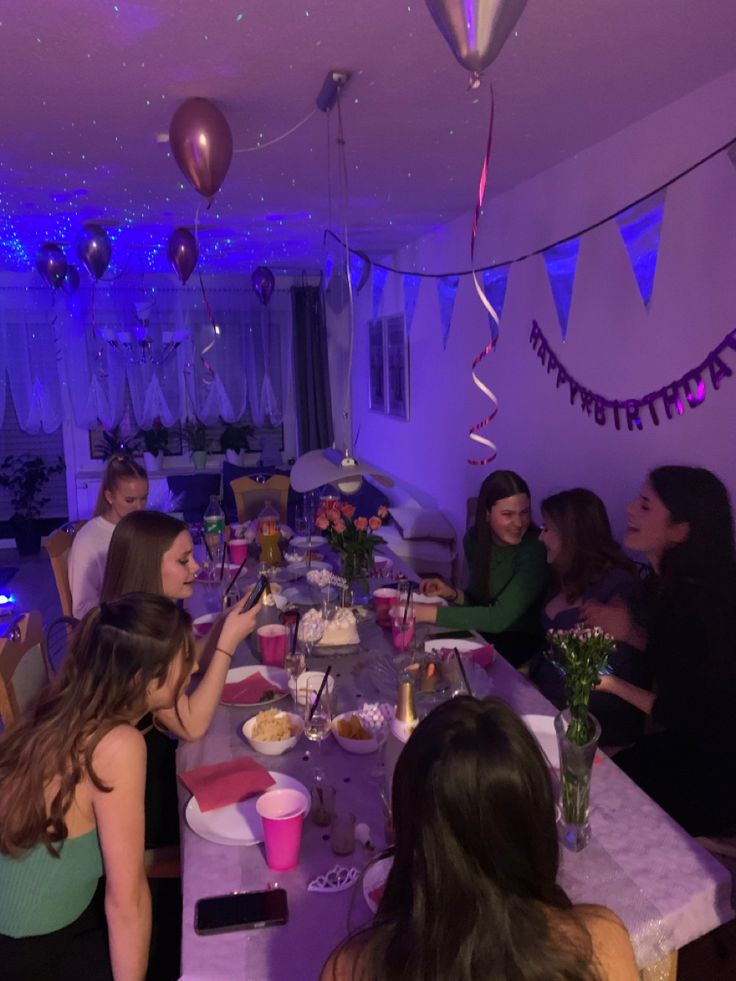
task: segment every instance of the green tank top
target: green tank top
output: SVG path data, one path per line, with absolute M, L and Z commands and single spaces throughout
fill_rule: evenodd
M 93 829 L 88 833 L 65 841 L 61 847 L 59 858 L 54 858 L 43 845 L 37 845 L 17 858 L 0 854 L 0 934 L 14 938 L 41 935 L 61 929 L 76 920 L 90 903 L 103 872 L 103 865 L 97 829 Z

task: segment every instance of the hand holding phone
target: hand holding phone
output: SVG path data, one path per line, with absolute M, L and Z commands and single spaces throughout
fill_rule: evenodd
M 270 591 L 270 584 L 268 579 L 265 575 L 261 575 L 258 580 L 253 590 L 240 611 L 241 613 L 245 613 L 252 609 L 258 602 L 266 590 Z
M 252 929 L 283 924 L 288 921 L 288 910 L 287 895 L 285 889 L 273 889 L 257 892 L 239 892 L 201 899 L 195 904 L 195 932 L 199 934 L 208 934 L 245 929 Z

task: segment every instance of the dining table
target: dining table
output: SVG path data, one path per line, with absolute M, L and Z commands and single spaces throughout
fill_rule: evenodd
M 334 787 L 336 814 L 351 817 L 368 827 L 368 845 L 358 842 L 352 855 L 333 854 L 330 827 L 319 826 L 306 814 L 298 866 L 289 872 L 273 872 L 266 864 L 263 844 L 229 845 L 206 839 L 191 829 L 186 815 L 191 793 L 180 783 L 183 908 L 181 968 L 185 981 L 316 981 L 329 954 L 349 933 L 369 923 L 372 915 L 364 893 L 371 869 L 389 843 L 385 804 L 385 778 L 379 753 L 359 755 L 345 751 L 331 735 L 318 747 L 302 737 L 287 754 L 263 757 L 252 750 L 242 732 L 242 725 L 260 709 L 220 705 L 204 738 L 179 743 L 176 766 L 179 772 L 251 755 L 270 771 L 294 777 L 310 791 L 319 768 L 322 786 Z M 642 977 L 649 981 L 675 981 L 677 950 L 732 918 L 730 876 L 727 870 L 640 790 L 607 756 L 597 753 L 591 779 L 591 842 L 576 853 L 561 847 L 560 883 L 573 902 L 607 905 L 619 915 L 629 931 Z M 331 666 L 337 712 L 359 709 L 364 703 L 393 702 L 386 680 L 394 655 L 390 633 L 379 627 L 369 606 L 363 608 L 359 626 L 360 644 L 336 653 L 315 647 L 306 667 L 317 671 Z M 199 936 L 193 927 L 197 900 L 233 892 L 266 890 L 275 887 L 286 889 L 290 916 L 284 925 Z M 493 695 L 505 701 L 534 728 L 550 733 L 556 709 L 515 669 L 498 654 L 492 664 L 469 675 L 475 696 Z M 354 868 L 359 877 L 346 891 L 309 891 L 309 884 L 335 867 Z M 198 585 L 188 606 L 195 616 L 213 607 L 213 585 Z M 240 645 L 233 659 L 234 667 L 260 663 L 251 638 Z M 419 644 L 435 636 L 447 638 L 447 647 L 458 633 L 424 625 L 418 636 Z M 288 697 L 277 704 L 289 711 L 299 711 Z M 397 559 L 392 572 L 403 571 Z

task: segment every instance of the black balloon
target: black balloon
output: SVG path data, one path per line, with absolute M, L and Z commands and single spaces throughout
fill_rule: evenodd
M 97 224 L 85 224 L 77 239 L 76 248 L 78 257 L 80 261 L 95 280 L 99 280 L 104 273 L 111 259 L 112 249 L 110 240 L 105 230 Z
M 46 284 L 55 289 L 62 285 L 67 271 L 67 260 L 61 248 L 54 243 L 46 242 L 39 249 L 36 260 L 36 268 Z
M 253 288 L 261 302 L 266 307 L 271 297 L 275 284 L 275 279 L 271 270 L 265 266 L 258 266 L 252 274 L 252 282 Z
M 185 284 L 195 269 L 198 259 L 198 247 L 194 235 L 187 228 L 179 227 L 172 232 L 169 238 L 167 246 L 167 254 L 170 262 L 181 282 Z

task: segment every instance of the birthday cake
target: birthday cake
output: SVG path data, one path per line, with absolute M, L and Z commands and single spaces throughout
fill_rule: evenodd
M 304 633 L 304 637 L 314 629 L 314 633 L 321 633 L 320 639 L 316 642 L 318 646 L 343 646 L 359 644 L 360 640 L 357 628 L 357 620 L 351 609 L 338 609 L 333 618 L 325 619 L 317 609 L 310 609 L 302 618 L 300 625 L 300 634 Z

